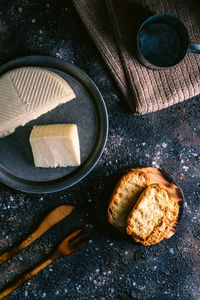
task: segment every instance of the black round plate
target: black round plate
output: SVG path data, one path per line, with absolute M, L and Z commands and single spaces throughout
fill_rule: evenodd
M 75 184 L 85 177 L 94 167 L 97 163 L 103 151 L 106 142 L 108 130 L 108 119 L 107 112 L 104 101 L 98 89 L 94 83 L 83 71 L 72 65 L 55 58 L 46 56 L 28 56 L 16 59 L 0 66 L 0 75 L 14 68 L 25 66 L 37 66 L 46 68 L 58 74 L 68 82 L 76 94 L 76 98 L 67 103 L 60 106 L 23 126 L 16 129 L 16 132 L 4 138 L 0 139 L 0 181 L 18 190 L 33 193 L 47 193 L 59 191 Z M 36 168 L 34 165 L 32 154 L 29 142 L 29 135 L 34 125 L 51 124 L 57 123 L 74 123 L 78 125 L 81 154 L 81 166 L 77 167 L 57 168 Z

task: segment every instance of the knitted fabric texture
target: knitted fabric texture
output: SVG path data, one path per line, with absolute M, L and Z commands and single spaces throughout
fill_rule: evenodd
M 187 53 L 184 59 L 176 66 L 160 71 L 151 70 L 145 67 L 139 62 L 135 53 L 135 45 L 136 35 L 139 27 L 145 19 L 154 14 L 165 13 L 171 14 L 179 18 L 184 24 L 188 30 L 191 41 L 200 43 L 200 25 L 199 21 L 200 11 L 200 4 L 198 0 L 117 0 L 73 0 L 76 9 L 91 36 L 98 48 L 124 96 L 132 112 L 139 114 L 145 114 L 165 108 L 193 97 L 200 93 L 200 58 L 199 54 Z

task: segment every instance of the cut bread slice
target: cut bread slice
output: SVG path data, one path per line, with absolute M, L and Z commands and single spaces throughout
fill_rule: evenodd
M 152 184 L 147 187 L 140 196 L 136 204 L 130 213 L 127 219 L 127 227 L 126 229 L 128 234 L 133 235 L 137 237 L 142 240 L 145 240 L 157 230 L 162 224 L 164 220 L 169 209 L 169 198 L 167 193 L 163 186 L 159 184 Z
M 170 231 L 175 221 L 177 220 L 179 211 L 179 207 L 178 203 L 174 198 L 170 197 L 169 200 L 169 206 L 166 214 L 164 218 L 162 223 L 157 227 L 153 233 L 148 236 L 146 240 L 141 239 L 137 236 L 133 234 L 132 235 L 132 236 L 135 241 L 140 243 L 146 246 L 158 243 L 165 238 L 166 234 Z
M 126 231 L 126 226 L 127 218 L 131 210 L 134 206 L 138 198 L 142 192 L 149 183 L 149 179 L 143 172 L 136 170 L 132 170 L 124 175 L 118 183 L 111 197 L 110 203 L 108 209 L 108 220 L 113 226 L 122 231 Z

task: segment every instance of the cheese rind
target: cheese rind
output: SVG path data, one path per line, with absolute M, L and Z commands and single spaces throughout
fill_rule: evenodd
M 0 137 L 3 137 L 15 131 L 18 126 L 22 126 L 30 121 L 55 108 L 60 104 L 65 103 L 75 98 L 75 94 L 67 82 L 61 77 L 55 73 L 46 69 L 38 67 L 23 67 L 14 69 L 4 74 L 0 78 Z
M 49 167 L 55 168 L 56 167 L 79 166 L 81 164 L 80 157 L 80 149 L 78 133 L 77 124 L 56 124 L 54 125 L 47 125 L 35 126 L 32 131 L 30 137 L 30 142 L 32 150 L 34 161 L 35 166 L 38 167 L 48 168 Z

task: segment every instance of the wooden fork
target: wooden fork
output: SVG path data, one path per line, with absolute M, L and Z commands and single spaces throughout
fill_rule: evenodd
M 45 261 L 34 268 L 29 272 L 23 276 L 0 293 L 0 299 L 2 299 L 8 295 L 13 291 L 30 279 L 33 276 L 57 259 L 62 257 L 67 256 L 73 253 L 81 248 L 86 244 L 89 239 L 87 235 L 81 230 L 83 229 L 78 229 L 63 240 L 55 250 L 51 256 L 46 260 Z
M 30 235 L 23 241 L 18 245 L 12 247 L 5 252 L 0 255 L 0 265 L 7 261 L 9 259 L 23 249 L 29 245 L 34 241 L 59 222 L 61 221 L 69 215 L 70 215 L 75 208 L 74 206 L 68 205 L 60 205 L 49 213 L 41 222 L 31 235 Z

